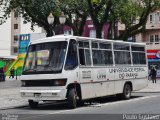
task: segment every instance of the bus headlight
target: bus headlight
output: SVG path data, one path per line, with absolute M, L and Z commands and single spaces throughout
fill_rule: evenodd
M 22 87 L 26 86 L 26 82 L 25 81 L 21 81 L 21 85 Z
M 65 86 L 66 84 L 67 79 L 66 81 L 66 79 L 63 79 L 59 80 L 54 80 L 54 86 Z

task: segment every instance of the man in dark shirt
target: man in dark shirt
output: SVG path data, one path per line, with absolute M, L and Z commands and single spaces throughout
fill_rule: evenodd
M 155 68 L 153 67 L 150 72 L 150 76 L 152 80 L 153 83 L 156 83 L 156 78 L 157 72 Z

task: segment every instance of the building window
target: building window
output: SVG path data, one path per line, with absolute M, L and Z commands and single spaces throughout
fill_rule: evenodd
M 14 35 L 14 42 L 17 42 L 18 40 L 18 35 Z
M 136 42 L 136 38 L 137 37 L 133 36 L 128 38 L 128 42 Z
M 89 37 L 94 38 L 96 38 L 96 31 L 94 30 L 90 30 L 90 32 Z
M 153 43 L 154 41 L 154 36 L 152 35 L 150 35 L 150 43 Z
M 73 35 L 73 31 L 71 30 L 65 30 L 64 33 L 66 35 Z
M 18 24 L 14 24 L 14 29 L 18 29 Z
M 17 18 L 18 16 L 18 12 L 16 10 L 14 13 L 14 17 Z
M 16 47 L 14 47 L 13 50 L 14 53 L 17 53 L 18 52 L 18 48 Z
M 150 16 L 150 23 L 153 23 L 153 17 L 151 13 Z
M 90 30 L 89 37 L 94 38 L 96 38 L 96 30 Z M 101 34 L 101 38 L 104 39 L 104 31 L 102 31 Z
M 102 31 L 101 34 L 102 39 L 104 39 L 104 31 Z
M 150 39 L 149 40 L 150 44 L 154 44 L 152 43 L 157 44 L 159 44 L 159 35 L 155 34 L 157 35 L 150 35 Z
M 155 35 L 155 44 L 158 44 L 159 42 L 159 35 Z
M 155 13 L 150 14 L 149 19 L 151 24 L 152 23 L 159 23 L 160 21 L 160 13 L 159 12 L 155 12 Z

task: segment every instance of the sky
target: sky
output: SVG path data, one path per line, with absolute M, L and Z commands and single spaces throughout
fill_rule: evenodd
M 9 56 L 10 54 L 11 39 L 11 22 L 10 18 L 6 21 L 7 22 L 1 25 L 0 26 L 0 56 Z

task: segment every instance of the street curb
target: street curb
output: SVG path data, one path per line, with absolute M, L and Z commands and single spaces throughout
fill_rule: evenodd
M 131 92 L 134 93 L 160 93 L 160 91 L 137 91 L 135 92 Z

